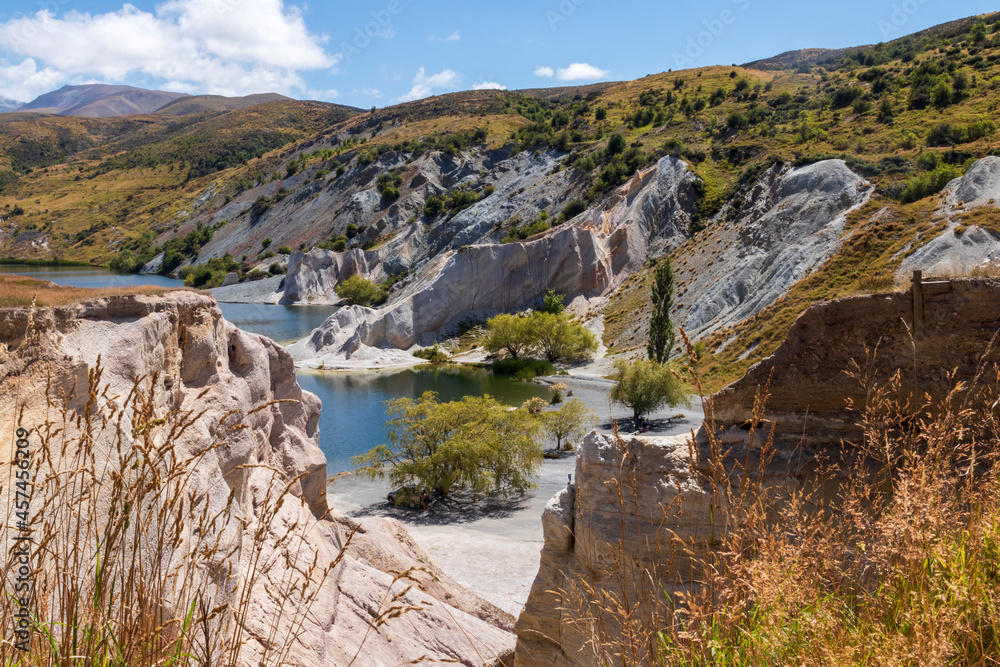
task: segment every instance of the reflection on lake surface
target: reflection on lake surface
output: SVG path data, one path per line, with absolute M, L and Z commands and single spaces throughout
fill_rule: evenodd
M 387 441 L 387 434 L 384 402 L 399 397 L 417 398 L 427 391 L 436 391 L 442 401 L 455 400 L 467 395 L 490 395 L 510 405 L 519 405 L 533 396 L 548 396 L 549 392 L 541 386 L 517 382 L 481 369 L 465 367 L 444 367 L 436 369 L 395 372 L 314 373 L 298 372 L 298 381 L 304 389 L 317 395 L 324 402 L 320 423 L 320 445 L 328 460 L 330 474 L 351 469 L 350 458 Z M 283 345 L 307 336 L 337 309 L 329 306 L 284 306 L 220 303 L 225 318 L 243 330 L 267 336 Z M 0 273 L 14 273 L 69 286 L 97 288 L 154 285 L 165 287 L 181 287 L 182 281 L 155 275 L 116 275 L 105 270 L 82 267 L 41 267 L 22 265 L 0 265 Z

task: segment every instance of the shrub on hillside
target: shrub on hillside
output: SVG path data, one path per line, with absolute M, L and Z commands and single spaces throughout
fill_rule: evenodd
M 899 196 L 900 201 L 904 203 L 910 203 L 938 193 L 952 180 L 961 176 L 961 171 L 950 164 L 941 163 L 932 171 L 925 172 L 907 179 Z
M 365 278 L 358 274 L 351 276 L 339 284 L 335 289 L 337 295 L 352 305 L 370 306 L 376 299 L 380 288 L 372 281 Z

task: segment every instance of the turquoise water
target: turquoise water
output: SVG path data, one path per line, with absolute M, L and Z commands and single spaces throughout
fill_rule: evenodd
M 351 469 L 350 458 L 385 442 L 387 436 L 384 402 L 399 397 L 417 398 L 427 391 L 436 391 L 442 401 L 454 400 L 466 395 L 490 395 L 510 405 L 517 405 L 534 396 L 548 396 L 549 392 L 543 387 L 513 381 L 481 369 L 462 367 L 445 367 L 438 369 L 391 372 L 322 373 L 301 371 L 297 374 L 300 385 L 320 398 L 323 403 L 320 425 L 320 446 L 327 458 L 330 474 Z M 287 344 L 306 336 L 337 309 L 329 306 L 283 306 L 219 303 L 224 317 L 241 329 L 266 336 L 282 344 Z M 91 287 L 154 285 L 169 287 L 183 286 L 181 281 L 160 276 L 118 275 L 99 269 L 0 265 L 0 273 L 15 273 L 70 286 Z
M 427 391 L 436 391 L 442 401 L 455 400 L 467 395 L 490 395 L 510 405 L 519 405 L 533 396 L 548 396 L 549 392 L 541 386 L 516 382 L 477 368 L 451 366 L 430 370 L 408 370 L 390 373 L 320 373 L 298 372 L 298 380 L 302 388 L 318 395 L 323 401 L 323 410 L 320 418 L 321 446 L 328 459 L 328 469 L 331 474 L 351 469 L 350 458 L 386 442 L 387 435 L 384 402 L 399 397 L 417 398 Z

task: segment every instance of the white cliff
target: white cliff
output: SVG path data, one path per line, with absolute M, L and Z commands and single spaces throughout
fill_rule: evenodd
M 601 209 L 587 211 L 571 220 L 524 242 L 477 244 L 447 250 L 434 258 L 388 305 L 376 311 L 357 309 L 340 312 L 290 350 L 298 363 L 310 366 L 338 364 L 362 355 L 378 356 L 370 350 L 403 349 L 432 343 L 436 338 L 449 335 L 461 322 L 481 320 L 496 313 L 534 306 L 549 288 L 570 297 L 601 297 L 616 289 L 646 261 L 652 250 L 683 241 L 695 202 L 693 183 L 696 179 L 683 162 L 667 156 L 654 167 L 641 172 L 615 193 Z M 331 279 L 314 275 L 288 276 L 298 284 L 330 284 Z M 310 262 L 300 261 L 298 274 L 308 274 Z M 343 275 L 338 267 L 328 272 Z M 317 254 L 315 262 L 324 261 Z

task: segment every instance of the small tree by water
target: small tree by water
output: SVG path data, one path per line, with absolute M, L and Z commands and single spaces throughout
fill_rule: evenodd
M 638 419 L 664 406 L 672 406 L 687 402 L 687 391 L 684 385 L 668 365 L 657 363 L 653 360 L 631 362 L 621 359 L 615 362 L 614 371 L 609 377 L 616 382 L 609 395 L 612 401 L 632 409 L 634 418 Z
M 389 442 L 353 459 L 357 474 L 373 479 L 388 477 L 393 487 L 413 487 L 449 494 L 462 490 L 471 492 L 473 496 L 523 494 L 533 486 L 533 479 L 542 460 L 541 446 L 538 440 L 539 422 L 524 409 L 510 410 L 491 396 L 467 396 L 458 401 L 440 403 L 436 392 L 426 392 L 418 399 L 402 398 L 386 402 L 388 416 Z

